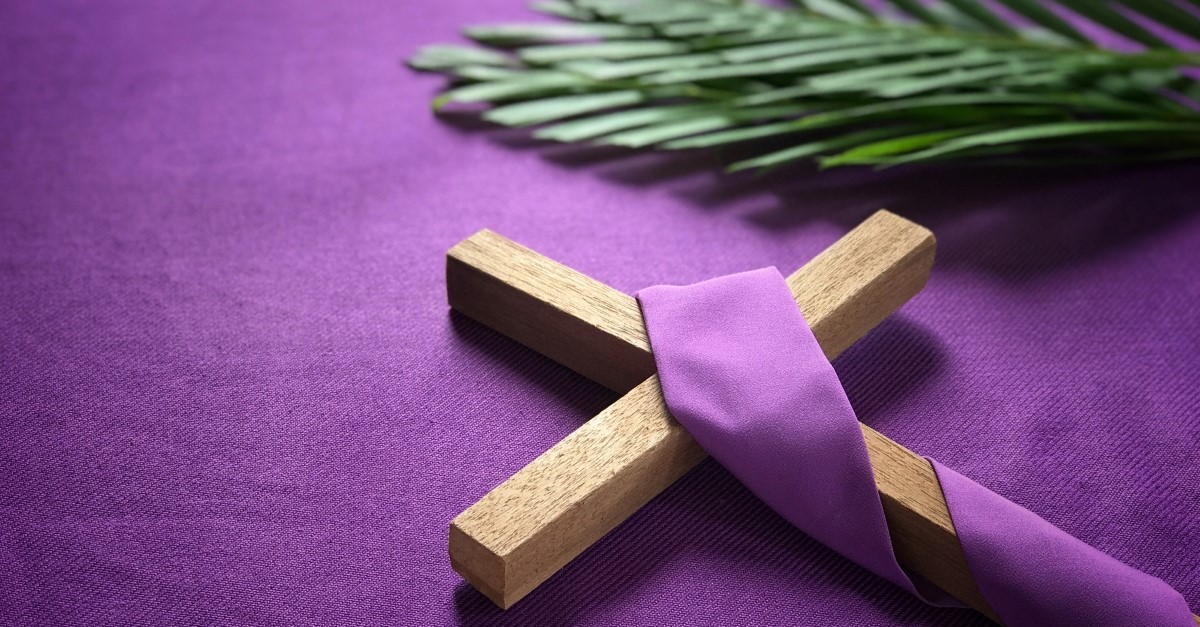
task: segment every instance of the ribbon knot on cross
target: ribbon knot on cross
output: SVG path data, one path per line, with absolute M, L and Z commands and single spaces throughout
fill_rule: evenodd
M 967 605 L 1008 624 L 1194 624 L 1185 601 L 1166 584 L 1101 553 L 961 475 L 917 455 L 857 421 L 828 362 L 924 287 L 933 262 L 935 243 L 929 230 L 881 210 L 785 280 L 772 268 L 684 287 L 655 287 L 638 294 L 654 339 L 654 355 L 636 300 L 486 230 L 456 245 L 447 256 L 447 283 L 451 307 L 626 395 L 460 514 L 451 524 L 449 545 L 452 568 L 503 609 L 512 605 L 704 458 L 706 449 L 786 519 L 870 570 L 934 603 Z

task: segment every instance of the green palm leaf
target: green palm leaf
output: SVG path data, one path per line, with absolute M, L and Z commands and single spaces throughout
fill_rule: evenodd
M 532 8 L 558 20 L 468 27 L 464 34 L 487 47 L 430 45 L 409 61 L 412 68 L 449 75 L 455 83 L 434 101 L 437 108 L 458 102 L 494 104 L 482 116 L 505 126 L 538 126 L 534 136 L 550 140 L 671 149 L 709 148 L 773 137 L 771 152 L 734 163 L 729 169 L 770 168 L 804 159 L 819 159 L 823 167 L 846 165 L 887 166 L 934 160 L 1000 158 L 1027 152 L 1073 155 L 1108 155 L 1115 159 L 1193 158 L 1200 154 L 1200 107 L 1188 99 L 1200 95 L 1200 85 L 1180 69 L 1200 65 L 1200 55 L 1175 48 L 1149 22 L 1200 40 L 1200 17 L 1170 0 L 1060 0 L 1056 9 L 1034 0 L 940 0 L 891 0 L 882 7 L 859 0 L 797 0 L 795 9 L 778 9 L 736 0 L 537 0 Z M 1076 24 L 1071 13 L 1147 47 L 1142 53 L 1120 53 L 1100 48 Z

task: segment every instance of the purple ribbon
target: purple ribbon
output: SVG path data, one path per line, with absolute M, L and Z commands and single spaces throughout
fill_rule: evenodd
M 809 535 L 862 566 L 933 604 L 953 604 L 946 594 L 904 571 L 896 561 L 860 427 L 847 397 L 777 269 L 770 268 L 723 277 L 686 287 L 656 286 L 638 292 L 667 406 L 700 445 L 775 511 Z M 1067 534 L 1036 515 L 932 460 L 969 566 L 981 592 L 1004 622 L 1011 625 L 1153 625 L 1196 627 L 1183 596 L 1160 580 L 1130 567 Z

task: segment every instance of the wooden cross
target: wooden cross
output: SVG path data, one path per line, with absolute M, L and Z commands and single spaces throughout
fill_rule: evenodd
M 453 247 L 447 254 L 447 287 L 450 307 L 625 395 L 453 519 L 448 536 L 452 568 L 503 609 L 511 606 L 707 456 L 665 408 L 639 306 L 634 298 L 484 229 Z M 826 356 L 832 360 L 925 286 L 934 259 L 935 239 L 926 228 L 881 210 L 787 278 L 787 282 Z M 971 577 L 934 471 L 926 460 L 868 427 L 861 425 L 899 563 L 973 607 L 994 617 Z
M 704 452 L 669 413 L 663 400 L 639 306 L 634 298 L 484 229 L 453 247 L 447 254 L 447 289 L 451 307 L 625 396 L 524 467 L 454 519 L 449 529 L 449 552 L 453 569 L 501 608 L 510 607 L 706 457 Z M 887 211 L 879 211 L 787 278 L 790 289 L 826 356 L 832 360 L 924 287 L 934 260 L 935 238 L 929 230 Z M 928 461 L 865 425 L 861 425 L 898 563 L 996 621 L 996 614 L 981 595 L 969 571 L 936 475 Z

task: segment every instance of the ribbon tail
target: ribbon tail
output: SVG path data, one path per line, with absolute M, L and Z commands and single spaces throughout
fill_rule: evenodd
M 1131 567 L 1085 543 L 1024 508 L 930 458 L 940 483 L 961 545 L 978 588 L 1006 624 L 1058 626 L 1081 625 L 1128 625 L 1197 627 L 1183 596 L 1161 580 Z

